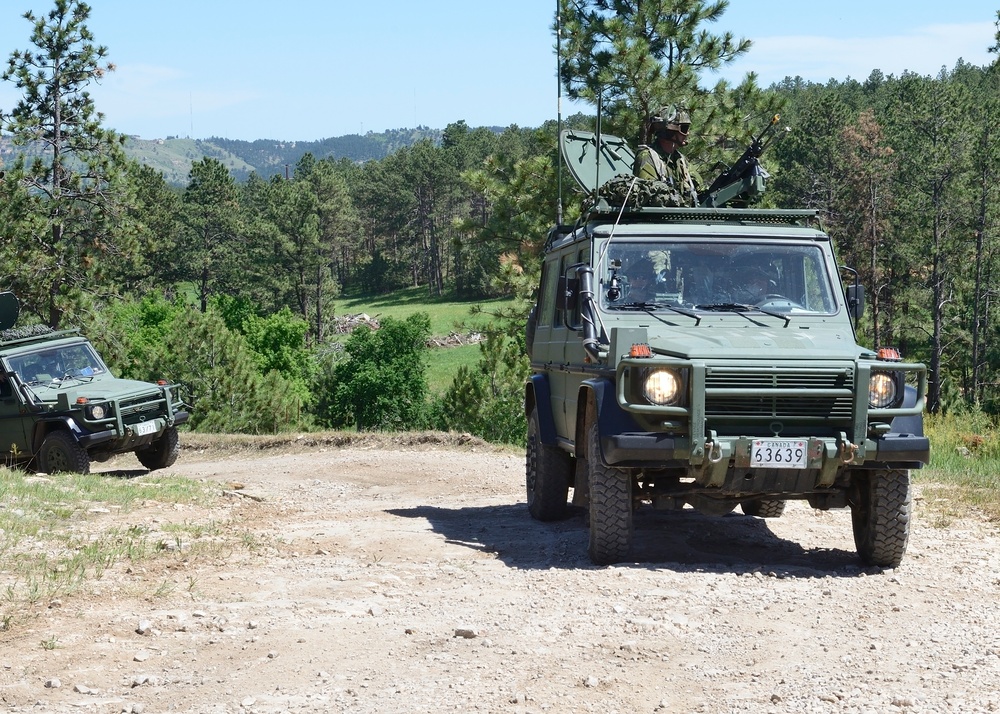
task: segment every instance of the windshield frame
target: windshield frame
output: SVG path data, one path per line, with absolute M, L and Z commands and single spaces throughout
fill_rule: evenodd
M 59 383 L 72 379 L 88 380 L 101 375 L 110 375 L 110 371 L 90 342 L 86 340 L 75 340 L 67 342 L 43 343 L 33 347 L 19 350 L 16 354 L 4 355 L 4 365 L 6 370 L 16 375 L 21 382 L 28 385 Z
M 596 246 L 596 296 L 601 312 L 620 315 L 625 312 L 676 313 L 680 310 L 702 316 L 711 313 L 746 313 L 790 317 L 830 317 L 842 312 L 844 300 L 839 291 L 839 276 L 831 251 L 823 248 L 823 242 L 811 236 L 789 238 L 755 237 L 739 234 L 721 236 L 708 234 L 646 235 L 631 233 L 626 236 L 617 236 Z M 753 277 L 758 293 L 751 293 L 746 284 Z M 647 273 L 652 277 L 644 281 L 636 279 L 636 274 Z M 696 289 L 694 282 L 697 276 L 703 284 Z

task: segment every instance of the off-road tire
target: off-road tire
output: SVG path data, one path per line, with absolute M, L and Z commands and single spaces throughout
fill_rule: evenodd
M 855 471 L 851 502 L 853 532 L 857 550 L 862 561 L 869 565 L 891 568 L 898 567 L 905 553 L 910 529 L 911 507 L 911 488 L 910 473 L 908 470 Z
M 88 474 L 90 470 L 90 458 L 86 451 L 73 437 L 68 431 L 60 429 L 50 432 L 45 438 L 38 453 L 38 466 L 40 471 L 47 473 L 69 473 Z
M 589 488 L 589 542 L 588 551 L 592 562 L 598 565 L 606 565 L 624 561 L 630 553 L 633 534 L 632 477 L 625 471 L 604 465 L 601 456 L 598 427 L 596 423 L 588 430 L 587 461 Z
M 741 509 L 745 515 L 763 518 L 779 518 L 783 513 L 786 506 L 786 501 L 778 499 L 759 499 L 755 500 L 741 502 Z
M 572 471 L 570 455 L 555 446 L 545 444 L 541 441 L 538 412 L 538 408 L 534 407 L 528 419 L 526 454 L 526 495 L 529 512 L 534 519 L 541 521 L 553 521 L 565 518 L 568 510 L 567 502 L 570 479 Z
M 136 450 L 135 454 L 142 465 L 151 470 L 166 468 L 174 464 L 179 454 L 179 437 L 176 427 L 169 425 L 158 439 L 148 446 Z

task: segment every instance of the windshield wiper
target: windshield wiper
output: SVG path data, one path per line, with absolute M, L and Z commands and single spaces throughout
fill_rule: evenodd
M 743 313 L 750 312 L 755 312 L 778 318 L 784 320 L 786 327 L 790 322 L 790 318 L 787 314 L 761 308 L 757 306 L 741 303 L 716 303 L 712 304 L 699 304 L 694 308 L 708 311 L 729 312 L 737 313 L 744 317 L 751 318 Z
M 620 310 L 636 310 L 651 313 L 656 310 L 668 310 L 694 319 L 700 323 L 701 317 L 695 312 L 672 305 L 652 302 L 627 302 L 620 305 L 610 305 L 607 309 Z
M 87 375 L 81 374 L 77 371 L 72 372 L 68 372 L 61 377 L 60 381 L 74 380 L 92 382 L 94 378 L 93 374 Z

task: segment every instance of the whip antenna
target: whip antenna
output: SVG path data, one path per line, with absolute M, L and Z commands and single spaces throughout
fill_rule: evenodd
M 560 0 L 556 0 L 557 57 L 557 144 L 556 148 L 557 154 L 557 211 L 556 224 L 561 226 L 563 219 L 562 175 L 563 163 L 560 141 L 562 130 L 562 119 L 561 104 L 562 96 L 561 73 L 561 19 Z

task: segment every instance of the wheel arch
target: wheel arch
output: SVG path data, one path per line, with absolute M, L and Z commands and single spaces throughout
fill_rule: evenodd
M 526 417 L 530 417 L 531 411 L 537 408 L 539 421 L 539 437 L 542 443 L 554 446 L 557 442 L 555 423 L 551 408 L 551 391 L 548 377 L 543 374 L 533 374 L 525 385 L 524 409 Z
M 600 452 L 604 459 L 604 438 L 610 435 L 642 430 L 631 415 L 618 404 L 614 381 L 608 378 L 592 378 L 581 383 L 578 394 L 575 436 L 575 456 L 585 458 L 587 435 L 590 424 L 596 419 L 599 426 L 598 431 L 601 437 Z
M 923 425 L 923 413 L 894 417 L 891 422 L 890 433 L 906 433 L 920 436 L 924 436 Z M 911 408 L 917 405 L 917 388 L 906 384 L 904 392 L 903 408 Z
M 58 417 L 56 418 L 41 420 L 35 423 L 31 440 L 33 454 L 37 454 L 46 437 L 52 432 L 56 430 L 65 430 L 73 437 L 75 441 L 79 442 L 82 431 L 73 419 L 69 417 Z

